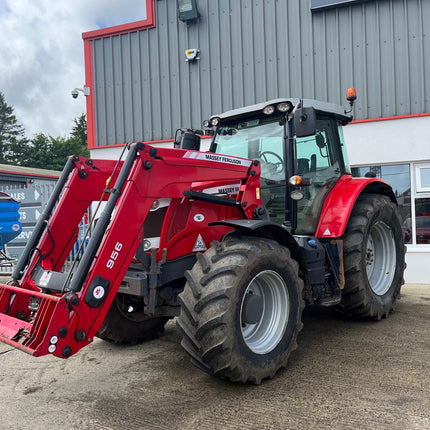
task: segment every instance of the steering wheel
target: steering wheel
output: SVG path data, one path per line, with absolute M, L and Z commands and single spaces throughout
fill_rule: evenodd
M 264 151 L 259 154 L 259 155 L 263 162 L 270 166 L 269 170 L 272 170 L 271 174 L 272 173 L 278 174 L 284 171 L 284 162 L 280 156 L 276 153 L 271 151 Z M 268 157 L 269 155 L 274 157 L 278 160 L 276 162 L 272 162 L 268 161 Z

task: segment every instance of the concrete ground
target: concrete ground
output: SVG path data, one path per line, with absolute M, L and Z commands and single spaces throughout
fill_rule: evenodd
M 344 318 L 329 309 L 308 309 L 304 316 L 304 328 L 299 337 L 299 349 L 293 353 L 287 368 L 259 386 L 233 384 L 212 378 L 192 366 L 180 345 L 180 336 L 174 322 L 169 323 L 162 338 L 138 346 L 119 347 L 98 340 L 67 360 L 51 357 L 34 358 L 0 343 L 0 429 L 199 429 L 360 429 L 421 430 L 430 429 L 430 285 L 406 285 L 403 290 L 395 312 L 387 319 L 380 322 L 357 321 Z

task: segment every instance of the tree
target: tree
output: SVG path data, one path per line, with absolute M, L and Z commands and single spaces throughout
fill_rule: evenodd
M 26 167 L 36 167 L 40 168 L 51 169 L 50 165 L 51 161 L 51 144 L 49 136 L 42 133 L 38 133 L 27 144 L 23 149 L 23 153 L 18 163 L 16 164 Z
M 64 138 L 58 137 L 56 138 L 50 137 L 51 143 L 52 144 L 51 153 L 53 169 L 57 170 L 61 170 L 66 162 L 68 156 L 76 154 L 77 155 L 81 155 L 89 158 L 89 151 L 86 144 L 86 138 L 82 140 L 82 136 L 74 136 L 72 131 L 72 136 L 68 138 Z
M 7 104 L 5 100 L 4 94 L 0 91 L 0 163 L 13 164 L 17 164 L 20 156 L 22 155 L 24 147 L 28 142 L 25 136 L 24 128 L 18 122 L 14 113 L 13 107 Z
M 25 147 L 19 164 L 26 167 L 31 167 L 55 170 L 62 170 L 69 155 L 77 154 L 89 157 L 89 152 L 84 141 L 78 136 L 73 136 L 68 138 L 62 137 L 53 137 L 39 132 Z
M 87 125 L 86 114 L 84 113 L 78 117 L 74 119 L 74 125 L 71 132 L 71 137 L 76 139 L 81 142 L 82 146 L 87 147 Z
M 87 125 L 86 114 L 83 113 L 82 115 L 74 119 L 74 125 L 71 131 L 70 136 L 67 142 L 67 146 L 66 151 L 67 155 L 78 154 L 86 157 L 90 157 L 90 153 L 88 149 L 87 142 Z

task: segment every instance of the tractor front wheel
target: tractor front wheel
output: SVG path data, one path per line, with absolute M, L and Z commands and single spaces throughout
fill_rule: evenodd
M 390 313 L 398 296 L 403 282 L 404 262 L 404 243 L 401 222 L 396 205 L 387 197 L 379 195 L 365 194 L 358 199 L 354 207 L 344 235 L 344 250 L 345 288 L 343 292 L 340 308 L 345 314 L 356 317 L 365 317 L 378 320 Z
M 118 344 L 128 344 L 130 345 L 144 342 L 158 337 L 164 331 L 164 327 L 170 317 L 149 317 L 143 313 L 143 299 L 126 294 L 118 293 L 115 298 L 96 336 L 106 341 Z
M 232 236 L 221 242 L 214 242 L 210 249 L 203 254 L 198 254 L 197 262 L 191 271 L 186 272 L 187 283 L 184 290 L 180 295 L 181 313 L 177 321 L 183 335 L 182 345 L 195 365 L 211 375 L 239 382 L 251 382 L 259 385 L 264 378 L 271 377 L 282 367 L 286 365 L 288 358 L 297 345 L 297 336 L 302 327 L 301 316 L 304 305 L 302 298 L 303 282 L 298 273 L 298 263 L 292 259 L 288 249 L 271 240 L 261 238 Z

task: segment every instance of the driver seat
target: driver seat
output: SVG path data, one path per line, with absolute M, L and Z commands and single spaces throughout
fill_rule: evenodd
M 302 175 L 308 173 L 309 173 L 309 160 L 305 158 L 298 158 L 297 161 L 297 173 L 298 175 Z

